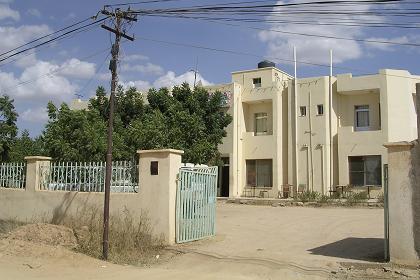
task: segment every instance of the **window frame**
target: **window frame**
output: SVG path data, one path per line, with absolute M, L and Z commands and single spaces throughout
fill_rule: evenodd
M 317 104 L 317 116 L 323 116 L 324 114 L 324 104 Z
M 382 156 L 380 155 L 367 155 L 363 156 L 348 156 L 348 162 L 349 180 L 349 184 L 355 186 L 359 187 L 372 186 L 381 186 L 382 188 Z M 373 159 L 374 158 L 378 159 L 378 167 L 376 171 L 378 172 L 378 176 L 377 179 L 379 184 L 368 184 L 368 175 L 373 172 L 367 169 L 367 167 L 366 163 L 369 159 Z M 351 170 L 351 159 L 355 159 L 356 158 L 361 158 L 361 162 L 363 163 L 363 170 Z M 358 173 L 359 175 L 363 174 L 363 184 L 355 184 L 352 180 L 352 179 L 354 175 L 352 174 L 356 174 Z
M 269 135 L 269 128 L 268 117 L 268 113 L 266 112 L 259 112 L 254 114 L 254 135 L 256 136 L 265 135 Z M 263 131 L 259 132 L 258 129 L 258 125 L 257 125 L 259 118 L 260 120 L 265 119 L 266 123 L 266 131 Z
M 262 82 L 261 77 L 256 77 L 258 78 L 253 78 L 252 81 L 253 86 L 254 90 L 256 88 L 261 88 L 262 86 Z M 260 82 L 255 82 L 258 81 Z
M 301 117 L 305 117 L 307 115 L 307 111 L 306 106 L 299 106 L 299 116 Z M 302 109 L 304 109 L 304 114 L 301 112 L 303 112 Z
M 271 159 L 247 159 L 246 162 L 246 184 L 248 187 L 263 188 L 273 188 L 273 160 Z M 258 172 L 259 168 L 258 167 L 268 163 L 269 161 L 270 166 L 269 171 L 269 175 L 270 186 L 263 185 L 259 185 L 259 177 Z M 252 181 L 256 183 L 254 184 L 250 183 L 250 178 L 252 178 Z M 252 171 L 254 177 L 250 176 L 250 171 Z M 251 167 L 254 170 L 250 170 Z
M 355 105 L 354 108 L 354 131 L 369 131 L 370 129 L 370 106 L 365 104 L 366 105 Z M 358 126 L 358 113 L 362 113 L 360 112 L 367 112 L 367 121 L 368 125 L 366 126 Z M 365 108 L 360 108 L 362 107 L 367 107 Z

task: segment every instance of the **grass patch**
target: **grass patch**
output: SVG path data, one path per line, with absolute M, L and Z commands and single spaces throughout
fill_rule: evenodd
M 17 220 L 1 220 L 0 218 L 0 234 L 6 234 L 12 231 L 18 227 L 23 225 L 26 223 L 15 221 Z
M 157 260 L 156 256 L 160 255 L 163 248 L 161 240 L 152 237 L 149 219 L 144 214 L 139 217 L 135 217 L 126 209 L 119 215 L 110 215 L 109 242 L 109 247 L 108 260 L 112 262 L 120 264 L 143 265 L 151 264 Z M 82 211 L 77 215 L 67 217 L 59 224 L 72 228 L 75 234 L 78 245 L 75 251 L 97 258 L 102 258 L 103 213 L 96 208 Z
M 348 194 L 346 201 L 346 205 L 352 206 L 359 203 L 366 202 L 368 199 L 368 193 L 365 191 L 361 191 L 363 192 L 352 193 Z
M 318 198 L 322 195 L 318 192 L 314 191 L 305 191 L 297 195 L 296 200 L 303 202 L 313 202 L 318 200 Z

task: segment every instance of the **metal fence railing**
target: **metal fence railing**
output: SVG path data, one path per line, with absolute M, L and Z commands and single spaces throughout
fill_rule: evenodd
M 26 178 L 26 163 L 0 163 L 0 187 L 9 188 L 14 188 L 23 189 L 25 188 Z
M 104 192 L 105 182 L 106 162 L 86 162 L 82 163 L 70 162 L 55 162 L 44 166 L 40 166 L 40 190 L 49 190 L 89 192 Z M 112 163 L 112 171 L 111 192 L 137 192 L 139 187 L 138 172 L 138 166 L 128 161 L 116 161 Z

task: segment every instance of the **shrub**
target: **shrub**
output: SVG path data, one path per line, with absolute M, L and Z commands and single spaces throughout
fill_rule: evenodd
M 121 264 L 130 264 L 137 265 L 150 263 L 159 253 L 163 247 L 161 240 L 152 237 L 149 219 L 144 213 L 140 217 L 136 218 L 126 209 L 119 215 L 111 215 L 109 229 L 109 250 L 108 257 L 109 261 Z M 73 229 L 78 243 L 77 251 L 96 258 L 102 258 L 103 213 L 96 208 L 87 210 L 86 209 L 77 215 L 67 217 L 60 223 Z
M 24 225 L 25 223 L 14 220 L 0 220 L 0 234 L 6 234 L 12 231 L 18 227 Z
M 384 203 L 385 196 L 384 198 L 384 193 L 380 193 L 377 198 L 377 202 L 380 203 Z
M 317 200 L 321 195 L 321 194 L 315 191 L 305 191 L 297 195 L 297 200 L 304 202 L 310 202 L 317 201 Z
M 323 195 L 321 195 L 317 198 L 317 202 L 322 203 L 328 203 L 331 198 L 332 197 L 330 197 L 327 195 L 321 194 Z
M 363 192 L 352 193 L 348 194 L 346 202 L 347 205 L 355 205 L 355 204 L 363 202 L 368 199 L 368 193 L 365 191 L 361 191 Z

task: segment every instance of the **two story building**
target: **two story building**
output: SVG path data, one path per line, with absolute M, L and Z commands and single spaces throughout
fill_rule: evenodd
M 220 91 L 226 95 L 226 111 L 234 117 L 227 129 L 227 134 L 219 148 L 224 165 L 220 170 L 218 195 L 231 197 L 252 196 L 278 197 L 283 195 L 284 190 L 310 190 L 325 194 L 339 186 L 349 186 L 379 193 L 383 184 L 383 167 L 387 162 L 387 154 L 383 144 L 388 142 L 409 141 L 417 139 L 416 116 L 414 98 L 416 82 L 420 82 L 420 77 L 401 70 L 380 70 L 378 74 L 356 77 L 349 74 L 299 79 L 295 80 L 292 76 L 276 68 L 273 63 L 265 61 L 259 64 L 257 69 L 232 73 L 232 83 L 207 87 L 208 91 Z

